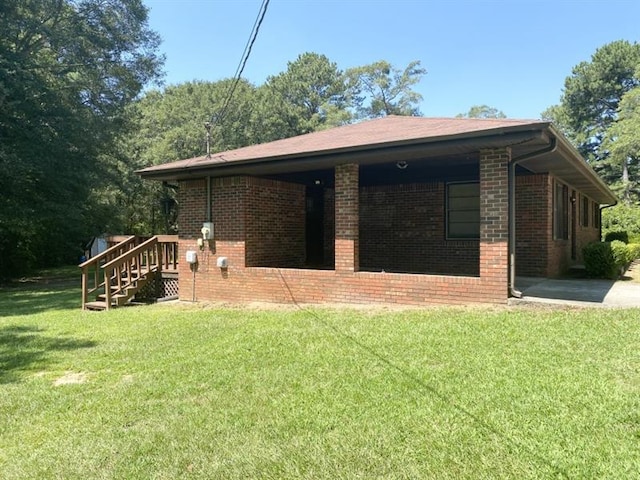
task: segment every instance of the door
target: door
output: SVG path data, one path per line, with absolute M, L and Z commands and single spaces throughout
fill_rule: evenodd
M 309 186 L 306 190 L 306 217 L 305 230 L 306 252 L 306 261 L 307 267 L 322 267 L 324 260 L 324 188 L 320 186 Z

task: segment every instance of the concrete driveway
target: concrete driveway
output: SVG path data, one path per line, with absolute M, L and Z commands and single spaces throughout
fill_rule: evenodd
M 609 280 L 585 279 L 550 279 L 517 277 L 516 282 L 517 289 L 523 293 L 523 297 L 519 299 L 512 298 L 509 302 L 514 304 L 523 303 L 546 303 L 568 305 L 596 307 L 640 307 L 640 282 L 631 280 L 640 270 L 640 263 L 636 262 L 631 267 L 627 273 L 628 275 L 617 281 Z

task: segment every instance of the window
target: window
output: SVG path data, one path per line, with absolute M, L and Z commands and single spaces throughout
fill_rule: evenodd
M 568 186 L 556 182 L 554 192 L 554 208 L 553 212 L 554 220 L 554 239 L 568 239 L 569 226 L 568 215 Z
M 584 196 L 582 196 L 582 226 L 584 227 L 588 227 L 589 225 L 589 220 L 590 214 L 589 210 L 590 206 L 590 202 L 588 198 Z
M 593 202 L 593 223 L 592 223 L 594 228 L 599 228 L 600 226 L 600 210 L 599 205 L 595 202 Z
M 480 235 L 480 188 L 479 183 L 452 183 L 447 185 L 447 230 L 446 234 L 448 239 L 478 239 Z

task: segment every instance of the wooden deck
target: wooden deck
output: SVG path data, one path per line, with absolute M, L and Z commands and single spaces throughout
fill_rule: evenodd
M 169 296 L 177 296 L 178 282 L 178 240 L 177 236 L 160 235 L 149 238 L 144 238 L 133 236 L 119 238 L 104 252 L 81 264 L 82 274 L 82 309 L 106 310 L 136 303 L 142 299 L 155 300 Z M 89 300 L 93 294 L 96 300 Z

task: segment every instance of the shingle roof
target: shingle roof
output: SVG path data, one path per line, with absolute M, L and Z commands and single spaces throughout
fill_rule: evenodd
M 539 128 L 549 123 L 538 120 L 486 119 L 452 118 L 434 118 L 399 116 L 394 115 L 275 141 L 212 154 L 163 164 L 143 169 L 141 173 L 178 169 L 199 168 L 222 163 L 246 161 L 261 159 L 267 161 L 271 158 L 279 158 L 309 154 L 336 152 L 361 148 L 373 148 L 377 146 L 419 142 L 463 135 L 498 133 L 503 129 L 511 130 L 518 127 L 535 126 Z

